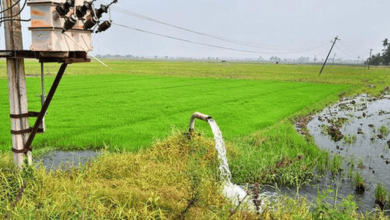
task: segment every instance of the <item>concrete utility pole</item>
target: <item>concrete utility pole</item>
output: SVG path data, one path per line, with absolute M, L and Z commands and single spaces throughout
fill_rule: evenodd
M 10 112 L 11 122 L 12 146 L 14 153 L 14 162 L 15 166 L 20 168 L 23 164 L 24 158 L 24 153 L 18 153 L 14 151 L 22 151 L 27 140 L 29 132 L 28 113 L 28 107 L 26 86 L 24 64 L 24 59 L 18 58 L 7 58 L 7 69 L 9 93 Z M 4 17 L 8 19 L 4 22 L 6 50 L 10 51 L 23 49 L 22 32 L 20 18 L 20 6 L 18 0 L 3 0 L 3 9 L 10 9 L 8 10 L 4 10 Z M 32 163 L 32 152 L 26 152 L 28 163 Z
M 370 62 L 372 55 L 372 50 L 374 49 L 370 49 L 370 55 L 368 59 L 368 71 L 370 68 Z
M 333 62 L 333 66 L 335 63 L 335 61 L 336 53 L 334 53 Z
M 341 40 L 337 38 L 339 37 L 337 36 L 336 36 L 334 41 L 331 43 L 333 43 L 328 54 L 322 67 L 320 71 L 319 75 L 321 75 L 324 68 L 330 55 L 337 40 Z

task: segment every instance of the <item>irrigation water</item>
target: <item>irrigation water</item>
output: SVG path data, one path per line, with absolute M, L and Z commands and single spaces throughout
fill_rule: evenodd
M 86 151 L 52 151 L 40 158 L 35 159 L 35 163 L 36 162 L 46 168 L 47 171 L 52 170 L 57 170 L 61 169 L 62 170 L 80 166 L 97 157 L 100 153 L 95 151 L 88 150 Z
M 207 121 L 209 124 L 213 133 L 215 142 L 215 147 L 217 151 L 220 163 L 219 167 L 220 173 L 222 180 L 224 180 L 223 193 L 227 198 L 231 200 L 233 204 L 237 206 L 241 204 L 245 204 L 244 207 L 248 208 L 248 210 L 255 212 L 262 212 L 263 208 L 267 205 L 267 202 L 271 200 L 275 195 L 272 193 L 264 192 L 256 196 L 252 195 L 253 196 L 249 195 L 244 189 L 244 187 L 231 183 L 231 172 L 229 168 L 228 161 L 226 155 L 226 148 L 222 137 L 222 133 L 219 128 L 216 122 L 212 118 L 208 118 Z M 252 196 L 257 198 L 259 198 L 256 200 L 261 202 L 257 204 L 253 203 L 253 199 Z
M 369 211 L 375 208 L 375 190 L 377 183 L 381 183 L 390 191 L 390 158 L 390 95 L 386 93 L 380 98 L 371 97 L 365 94 L 351 98 L 345 98 L 335 105 L 325 109 L 319 114 L 315 116 L 313 120 L 308 123 L 307 127 L 311 136 L 314 137 L 317 146 L 334 154 L 341 155 L 344 159 L 344 172 L 351 171 L 360 173 L 363 176 L 366 187 L 365 193 L 359 193 L 355 192 L 354 183 L 351 178 L 345 177 L 341 180 L 343 183 L 338 185 L 339 189 L 338 196 L 344 198 L 351 194 L 355 196 L 361 211 Z M 323 189 L 330 186 L 336 187 L 327 177 L 318 186 Z M 300 192 L 304 194 L 308 193 L 310 197 L 315 197 L 318 191 L 307 188 Z

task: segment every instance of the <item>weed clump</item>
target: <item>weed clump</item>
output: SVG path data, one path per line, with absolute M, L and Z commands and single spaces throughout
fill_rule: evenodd
M 343 137 L 344 141 L 344 143 L 349 144 L 357 143 L 356 142 L 357 139 L 356 135 L 347 135 Z
M 328 126 L 327 125 L 327 130 L 326 130 L 329 135 L 330 135 L 332 140 L 336 142 L 340 141 L 344 136 L 339 129 L 339 127 L 332 125 Z
M 380 131 L 381 134 L 383 135 L 387 135 L 389 132 L 388 128 L 385 126 L 381 126 Z
M 25 172 L 19 173 L 12 169 L 12 158 L 0 161 L 0 218 L 39 219 L 128 219 L 132 218 L 149 219 L 209 219 L 217 216 L 225 220 L 228 215 L 232 205 L 221 195 L 221 185 L 219 181 L 218 162 L 213 140 L 207 140 L 202 137 L 197 136 L 189 140 L 185 135 L 176 134 L 166 140 L 157 142 L 152 149 L 141 151 L 137 153 L 127 152 L 119 152 L 113 153 L 105 152 L 95 160 L 79 168 L 74 168 L 64 171 L 52 171 L 48 173 L 44 168 L 33 169 L 29 178 L 23 176 Z M 241 210 L 233 218 L 242 218 Z
M 381 183 L 377 183 L 377 186 L 375 192 L 375 203 L 383 210 L 384 207 L 387 200 L 387 192 L 385 188 Z
M 365 192 L 366 188 L 366 184 L 364 178 L 359 172 L 355 172 L 355 173 L 353 177 L 353 182 L 355 186 L 355 189 L 356 193 L 361 194 L 363 194 Z

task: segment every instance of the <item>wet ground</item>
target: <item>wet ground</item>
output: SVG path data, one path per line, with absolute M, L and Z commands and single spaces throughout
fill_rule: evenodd
M 312 136 L 319 147 L 332 153 L 337 155 L 341 155 L 344 159 L 343 166 L 345 174 L 343 178 L 335 178 L 338 180 L 331 180 L 331 178 L 325 178 L 313 187 L 303 187 L 300 191 L 301 195 L 316 199 L 318 187 L 323 190 L 327 188 L 336 189 L 338 185 L 339 191 L 338 195 L 339 199 L 345 198 L 349 195 L 354 195 L 359 205 L 360 211 L 371 211 L 375 206 L 375 190 L 378 182 L 382 183 L 389 193 L 390 187 L 390 97 L 389 92 L 378 98 L 362 95 L 351 98 L 345 98 L 335 105 L 325 109 L 321 113 L 316 115 L 307 125 L 307 132 Z M 366 191 L 360 195 L 356 193 L 352 180 L 348 178 L 347 171 L 352 167 L 354 172 L 359 172 L 364 178 L 366 187 Z M 297 127 L 303 127 L 298 124 Z
M 37 158 L 34 162 L 40 163 L 48 170 L 69 169 L 74 167 L 78 167 L 97 157 L 100 153 L 95 151 L 88 150 L 86 151 L 52 151 L 47 154 L 46 154 L 41 158 Z

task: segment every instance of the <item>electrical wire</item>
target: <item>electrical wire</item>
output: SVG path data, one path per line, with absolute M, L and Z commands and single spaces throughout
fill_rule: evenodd
M 4 16 L 4 12 L 5 12 L 12 9 L 19 4 L 21 0 L 20 0 L 16 2 L 11 6 L 5 9 L 3 9 L 3 5 L 1 3 L 0 9 L 1 7 L 0 16 L 0 26 L 1 26 L 3 22 L 9 21 L 13 21 L 28 22 L 32 20 L 30 19 L 13 19 L 18 16 L 19 16 L 24 9 L 27 4 L 27 0 L 25 0 L 23 5 L 21 9 L 17 13 L 10 16 Z M 12 14 L 12 11 L 11 12 Z
M 65 33 L 62 34 L 70 39 L 70 40 L 81 48 L 83 48 L 86 53 L 87 51 L 87 55 L 88 54 L 100 63 L 106 67 L 108 67 L 108 65 L 107 65 L 102 61 L 90 53 L 90 52 L 92 49 L 87 46 L 89 45 L 85 45 L 88 47 L 86 48 L 85 48 L 78 43 L 70 37 Z M 84 38 L 83 39 L 84 41 Z
M 184 42 L 200 45 L 205 46 L 222 49 L 233 51 L 250 53 L 261 54 L 292 54 L 296 52 L 287 52 L 283 53 L 273 52 L 265 52 L 249 50 L 245 50 L 228 47 L 221 46 L 210 44 L 202 43 L 194 41 L 176 37 L 168 35 L 157 33 L 150 31 L 143 30 L 138 28 L 131 27 L 126 25 L 115 23 L 112 24 L 118 26 L 125 28 L 149 34 L 167 38 Z M 306 52 L 314 50 L 312 49 L 311 50 L 301 51 L 298 52 Z M 320 46 L 321 47 L 325 45 Z
M 1 10 L 0 15 L 0 21 L 2 19 L 4 10 L 3 9 L 2 1 L 0 0 L 0 12 Z M 0 28 L 2 26 L 2 22 L 0 22 Z
M 359 53 L 354 50 L 353 50 L 345 44 L 341 42 L 339 45 L 341 45 L 344 49 L 346 51 L 351 54 L 355 54 L 357 56 L 362 56 L 367 54 L 367 52 Z
M 340 46 L 335 45 L 335 46 L 340 52 L 349 57 L 354 58 L 356 57 L 346 52 L 339 47 Z
M 23 5 L 21 9 L 15 14 L 10 15 L 12 16 L 6 16 L 5 18 L 3 15 L 0 21 L 1 22 L 8 19 L 11 19 L 21 14 L 21 13 L 25 8 L 25 7 L 27 4 L 27 0 L 25 0 Z M 19 1 L 9 8 L 5 9 L 4 11 L 6 11 L 13 8 L 17 4 L 21 1 L 19 0 Z M 1 12 L 3 13 L 5 12 Z
M 16 2 L 11 6 L 6 9 L 2 10 L 4 9 L 2 7 L 0 13 L 4 13 L 4 12 L 9 10 L 16 6 L 16 5 L 20 3 L 21 0 L 19 0 Z
M 278 50 L 284 50 L 288 49 L 292 52 L 300 52 L 303 50 L 309 50 L 313 48 L 316 48 L 321 47 L 328 44 L 328 43 L 323 44 L 312 47 L 290 48 L 289 48 L 285 46 L 267 45 L 263 45 L 251 42 L 241 41 L 224 37 L 209 34 L 193 30 L 164 22 L 153 18 L 136 13 L 120 7 L 118 6 L 111 6 L 114 11 L 145 20 L 163 25 L 178 29 L 184 31 L 203 36 L 215 39 L 222 41 L 240 45 L 257 48 L 259 49 Z M 99 0 L 98 0 L 99 2 L 107 4 L 106 2 Z

